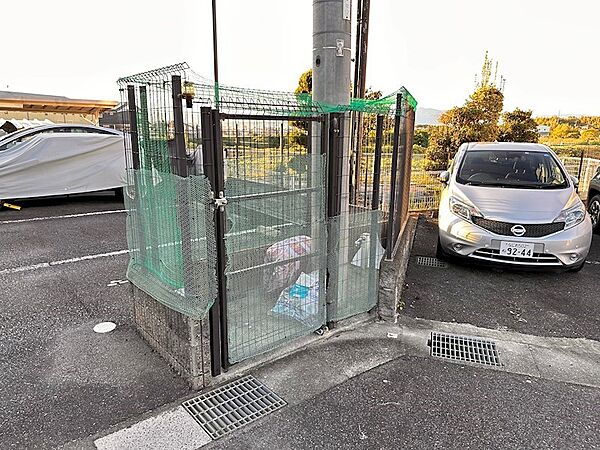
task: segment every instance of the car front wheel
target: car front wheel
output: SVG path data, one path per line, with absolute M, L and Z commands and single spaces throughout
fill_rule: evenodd
M 585 265 L 585 261 L 583 262 L 577 266 L 570 269 L 569 268 L 569 272 L 573 273 L 577 273 L 581 271 Z
M 438 237 L 437 245 L 436 250 L 436 258 L 443 261 L 447 260 L 449 255 L 446 252 L 443 248 L 440 238 Z
M 600 195 L 595 195 L 589 202 L 588 209 L 592 222 L 593 228 L 595 232 L 600 232 Z

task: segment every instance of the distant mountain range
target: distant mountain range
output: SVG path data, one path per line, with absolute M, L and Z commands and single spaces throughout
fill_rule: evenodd
M 417 107 L 415 122 L 416 125 L 438 125 L 441 114 L 446 111 L 429 108 L 425 108 Z

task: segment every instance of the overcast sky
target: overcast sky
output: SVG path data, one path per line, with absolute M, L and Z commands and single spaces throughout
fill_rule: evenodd
M 475 74 L 479 72 L 485 51 L 500 62 L 500 72 L 506 77 L 505 108 L 531 108 L 535 114 L 600 114 L 600 58 L 597 53 L 600 42 L 600 2 L 589 0 L 513 0 L 493 1 L 471 0 L 371 0 L 371 13 L 367 84 L 388 94 L 405 84 L 422 106 L 445 109 L 463 102 L 473 88 Z M 116 79 L 121 76 L 186 60 L 201 75 L 212 78 L 212 57 L 210 0 L 103 0 L 99 3 L 80 0 L 31 0 L 2 2 L 3 57 L 0 69 L 0 89 L 98 99 L 118 99 Z M 291 90 L 295 88 L 299 74 L 312 66 L 312 0 L 218 0 L 220 80 L 224 84 L 268 89 Z

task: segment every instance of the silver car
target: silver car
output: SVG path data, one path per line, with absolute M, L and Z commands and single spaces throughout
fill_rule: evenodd
M 449 170 L 440 174 L 440 179 L 446 185 L 441 196 L 439 211 L 439 229 L 438 256 L 460 256 L 475 261 L 530 268 L 537 267 L 578 271 L 583 267 L 590 248 L 592 237 L 592 222 L 576 191 L 577 180 L 568 176 L 565 168 L 549 147 L 539 144 L 511 143 L 466 143 L 460 147 Z

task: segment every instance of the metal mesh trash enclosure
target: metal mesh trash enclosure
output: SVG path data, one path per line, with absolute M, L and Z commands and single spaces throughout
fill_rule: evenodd
M 210 313 L 211 353 L 213 365 L 225 367 L 317 330 L 326 322 L 337 321 L 372 309 L 377 303 L 378 271 L 385 248 L 390 253 L 406 215 L 410 165 L 412 122 L 416 102 L 405 89 L 377 101 L 355 100 L 348 106 L 318 104 L 305 95 L 215 86 L 193 73 L 185 63 L 124 78 L 119 80 L 131 131 L 126 136 L 128 183 L 126 191 L 128 241 L 131 252 L 128 277 L 135 285 L 174 310 L 199 319 Z M 368 162 L 356 164 L 359 184 L 354 187 L 354 202 L 331 214 L 329 200 L 341 201 L 341 185 L 350 186 L 347 154 L 342 129 L 352 113 L 360 113 L 374 120 L 375 129 L 366 131 L 363 150 Z M 333 168 L 346 179 L 330 178 Z M 335 158 L 328 147 L 336 145 Z

